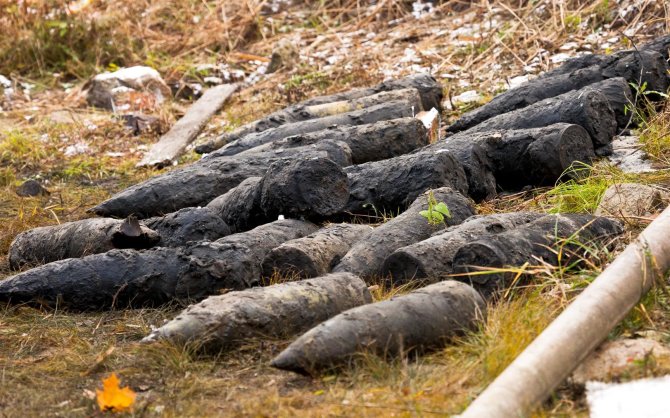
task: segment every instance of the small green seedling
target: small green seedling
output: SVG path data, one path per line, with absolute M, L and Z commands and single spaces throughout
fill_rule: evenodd
M 447 205 L 443 202 L 437 202 L 432 191 L 430 191 L 428 195 L 428 209 L 420 212 L 420 215 L 426 218 L 431 225 L 436 225 L 442 223 L 446 224 L 445 217 L 450 219 L 451 215 Z

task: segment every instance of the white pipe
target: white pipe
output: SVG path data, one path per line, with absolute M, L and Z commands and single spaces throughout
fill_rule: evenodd
M 630 245 L 514 360 L 462 414 L 460 418 L 514 418 L 528 416 L 536 406 L 546 399 L 551 393 L 607 336 L 614 328 L 651 288 L 654 281 L 660 279 L 670 268 L 670 207 L 667 207 Z

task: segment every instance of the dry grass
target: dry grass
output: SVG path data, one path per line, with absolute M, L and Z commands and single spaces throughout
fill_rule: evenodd
M 293 68 L 277 72 L 244 89 L 206 130 L 213 135 L 304 97 L 375 83 L 388 75 L 429 69 L 444 82 L 449 97 L 476 87 L 484 101 L 503 88 L 507 80 L 535 63 L 535 72 L 553 67 L 550 57 L 569 41 L 581 43 L 606 22 L 603 38 L 619 36 L 611 50 L 630 46 L 622 31 L 634 30 L 636 43 L 668 30 L 670 14 L 662 2 L 640 1 L 638 13 L 618 19 L 616 4 L 605 0 L 537 1 L 449 1 L 437 5 L 432 15 L 419 21 L 408 14 L 409 1 L 385 0 L 368 7 L 366 2 L 347 0 L 299 3 L 275 14 L 264 12 L 269 2 L 253 1 L 231 2 L 146 0 L 138 2 L 94 0 L 77 14 L 62 7 L 48 17 L 54 2 L 39 0 L 16 2 L 0 0 L 0 25 L 10 35 L 0 38 L 0 73 L 37 85 L 30 97 L 16 97 L 0 116 L 0 251 L 5 253 L 12 238 L 25 229 L 86 217 L 85 209 L 124 187 L 155 173 L 133 168 L 142 153 L 140 147 L 156 141 L 156 133 L 133 137 L 112 117 L 78 108 L 77 98 L 58 83 L 72 78 L 85 79 L 101 69 L 144 63 L 157 67 L 167 79 L 198 79 L 194 64 L 224 62 L 250 73 L 255 68 L 251 57 L 269 58 L 273 45 L 284 36 L 295 40 L 303 55 Z M 3 305 L 0 309 L 0 416 L 100 416 L 91 395 L 107 373 L 114 371 L 140 395 L 133 416 L 424 416 L 457 414 L 547 325 L 614 255 L 600 251 L 592 264 L 569 270 L 534 265 L 532 284 L 493 306 L 480 331 L 462 337 L 455 345 L 415 361 L 402 359 L 389 363 L 374 356 L 362 356 L 356 367 L 340 373 L 311 379 L 269 369 L 269 360 L 288 344 L 284 341 L 258 341 L 217 357 L 198 358 L 191 349 L 167 344 L 139 345 L 139 340 L 166 319 L 174 317 L 179 308 L 82 314 Z M 631 177 L 605 166 L 596 166 L 591 177 L 545 189 L 511 195 L 480 206 L 480 213 L 525 209 L 591 211 L 604 187 L 621 179 L 670 184 L 667 172 Z M 612 334 L 612 338 L 650 330 L 660 332 L 667 343 L 669 314 L 665 293 L 657 289 Z M 667 107 L 648 119 L 641 132 L 648 151 L 662 167 L 668 167 L 667 144 L 670 116 Z M 578 390 L 565 386 L 537 412 L 537 416 L 578 416 L 587 414 Z M 27 178 L 41 178 L 52 193 L 46 198 L 18 198 L 13 188 Z M 652 362 L 630 372 L 630 377 L 668 373 L 670 365 Z M 76 123 L 53 123 L 48 115 L 65 107 L 80 115 Z M 381 285 L 373 290 L 378 301 L 410 289 L 385 287 Z M 178 105 L 167 104 L 160 110 L 163 121 L 173 120 L 180 112 Z M 66 155 L 66 147 L 85 142 L 90 149 L 82 154 Z M 456 105 L 452 116 L 477 104 Z M 406 48 L 417 53 L 407 62 Z M 103 156 L 107 153 L 121 153 L 122 157 Z M 10 274 L 2 265 L 0 276 Z
M 0 364 L 2 375 L 0 390 L 4 413 L 10 416 L 21 414 L 31 416 L 88 416 L 95 413 L 95 404 L 89 393 L 99 386 L 101 377 L 112 371 L 119 373 L 127 384 L 140 393 L 134 415 L 141 416 L 318 416 L 374 416 L 441 415 L 458 413 L 480 391 L 554 318 L 576 292 L 566 292 L 558 285 L 547 285 L 540 289 L 529 290 L 491 308 L 487 321 L 480 331 L 463 337 L 452 346 L 417 361 L 399 360 L 389 363 L 373 356 L 362 356 L 356 367 L 339 374 L 312 379 L 276 371 L 267 366 L 269 361 L 287 342 L 252 343 L 232 353 L 227 353 L 215 358 L 197 358 L 186 348 L 165 344 L 139 345 L 138 340 L 149 332 L 150 326 L 174 315 L 174 310 L 140 310 L 99 314 L 78 314 L 41 311 L 25 307 L 5 308 L 0 315 L 2 354 Z M 663 330 L 667 322 L 667 310 L 657 302 L 663 297 L 659 292 L 645 301 L 644 316 L 639 315 L 640 308 L 627 320 L 636 323 L 630 330 Z M 565 386 L 539 414 L 547 416 L 584 414 L 584 405 L 576 402 L 573 389 Z M 668 364 L 645 364 L 631 371 L 630 377 L 649 376 L 669 372 Z
M 645 151 L 660 165 L 666 167 L 670 166 L 670 106 L 666 103 L 659 111 L 652 111 L 652 115 L 642 121 L 640 133 L 640 139 L 645 148 Z

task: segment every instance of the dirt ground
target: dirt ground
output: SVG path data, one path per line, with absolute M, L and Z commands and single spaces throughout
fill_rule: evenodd
M 386 0 L 373 3 L 349 0 L 311 2 L 246 0 L 239 2 L 145 0 L 131 3 L 118 0 L 73 1 L 60 9 L 45 0 L 18 2 L 0 0 L 0 26 L 9 30 L 0 40 L 0 73 L 12 83 L 0 89 L 0 251 L 5 255 L 12 239 L 23 230 L 90 217 L 86 210 L 118 191 L 160 171 L 134 167 L 144 153 L 190 104 L 192 99 L 176 99 L 159 104 L 142 97 L 130 97 L 124 112 L 140 112 L 158 117 L 159 128 L 135 136 L 115 114 L 86 107 L 80 89 L 93 74 L 134 64 L 156 67 L 166 81 L 206 85 L 206 76 L 244 83 L 242 89 L 207 126 L 197 143 L 303 98 L 377 83 L 384 79 L 428 70 L 444 84 L 447 99 L 442 125 L 497 94 L 563 62 L 568 57 L 590 52 L 608 54 L 670 32 L 670 11 L 664 3 L 651 0 L 485 1 L 406 2 Z M 233 352 L 202 358 L 192 348 L 161 343 L 142 345 L 140 339 L 182 310 L 178 305 L 159 309 L 82 313 L 0 304 L 0 416 L 102 416 L 94 396 L 103 379 L 113 372 L 139 395 L 129 416 L 441 416 L 460 413 L 650 220 L 645 218 L 628 222 L 626 235 L 614 253 L 598 248 L 592 263 L 578 269 L 565 270 L 544 265 L 528 266 L 533 285 L 513 292 L 493 307 L 482 329 L 465 336 L 445 349 L 417 359 L 386 360 L 364 354 L 353 368 L 311 379 L 269 368 L 269 362 L 289 341 L 255 341 Z M 509 195 L 478 205 L 479 213 L 519 210 L 593 212 L 606 187 L 621 180 L 670 186 L 670 109 L 665 104 L 640 111 L 638 133 L 658 172 L 629 175 L 604 162 L 596 165 L 588 178 Z M 656 287 L 610 335 L 611 339 L 644 335 L 670 344 L 670 310 L 665 289 Z M 587 416 L 583 388 L 566 383 L 536 411 L 535 416 Z M 652 358 L 610 378 L 614 381 L 668 374 L 670 361 Z M 274 50 L 287 43 L 295 46 L 290 65 L 265 75 Z M 29 198 L 17 196 L 16 187 L 29 178 L 40 180 L 50 195 Z M 4 258 L 0 263 L 0 279 L 12 275 Z M 193 162 L 200 156 L 189 150 L 179 164 Z M 381 289 L 376 298 L 388 297 L 393 291 Z

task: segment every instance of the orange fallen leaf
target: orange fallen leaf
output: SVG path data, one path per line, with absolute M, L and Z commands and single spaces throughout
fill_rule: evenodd
M 96 390 L 97 396 L 97 402 L 101 411 L 105 411 L 120 412 L 130 410 L 135 400 L 136 395 L 134 391 L 128 387 L 121 388 L 119 385 L 119 380 L 115 373 L 112 373 L 109 377 L 103 380 L 103 390 Z

